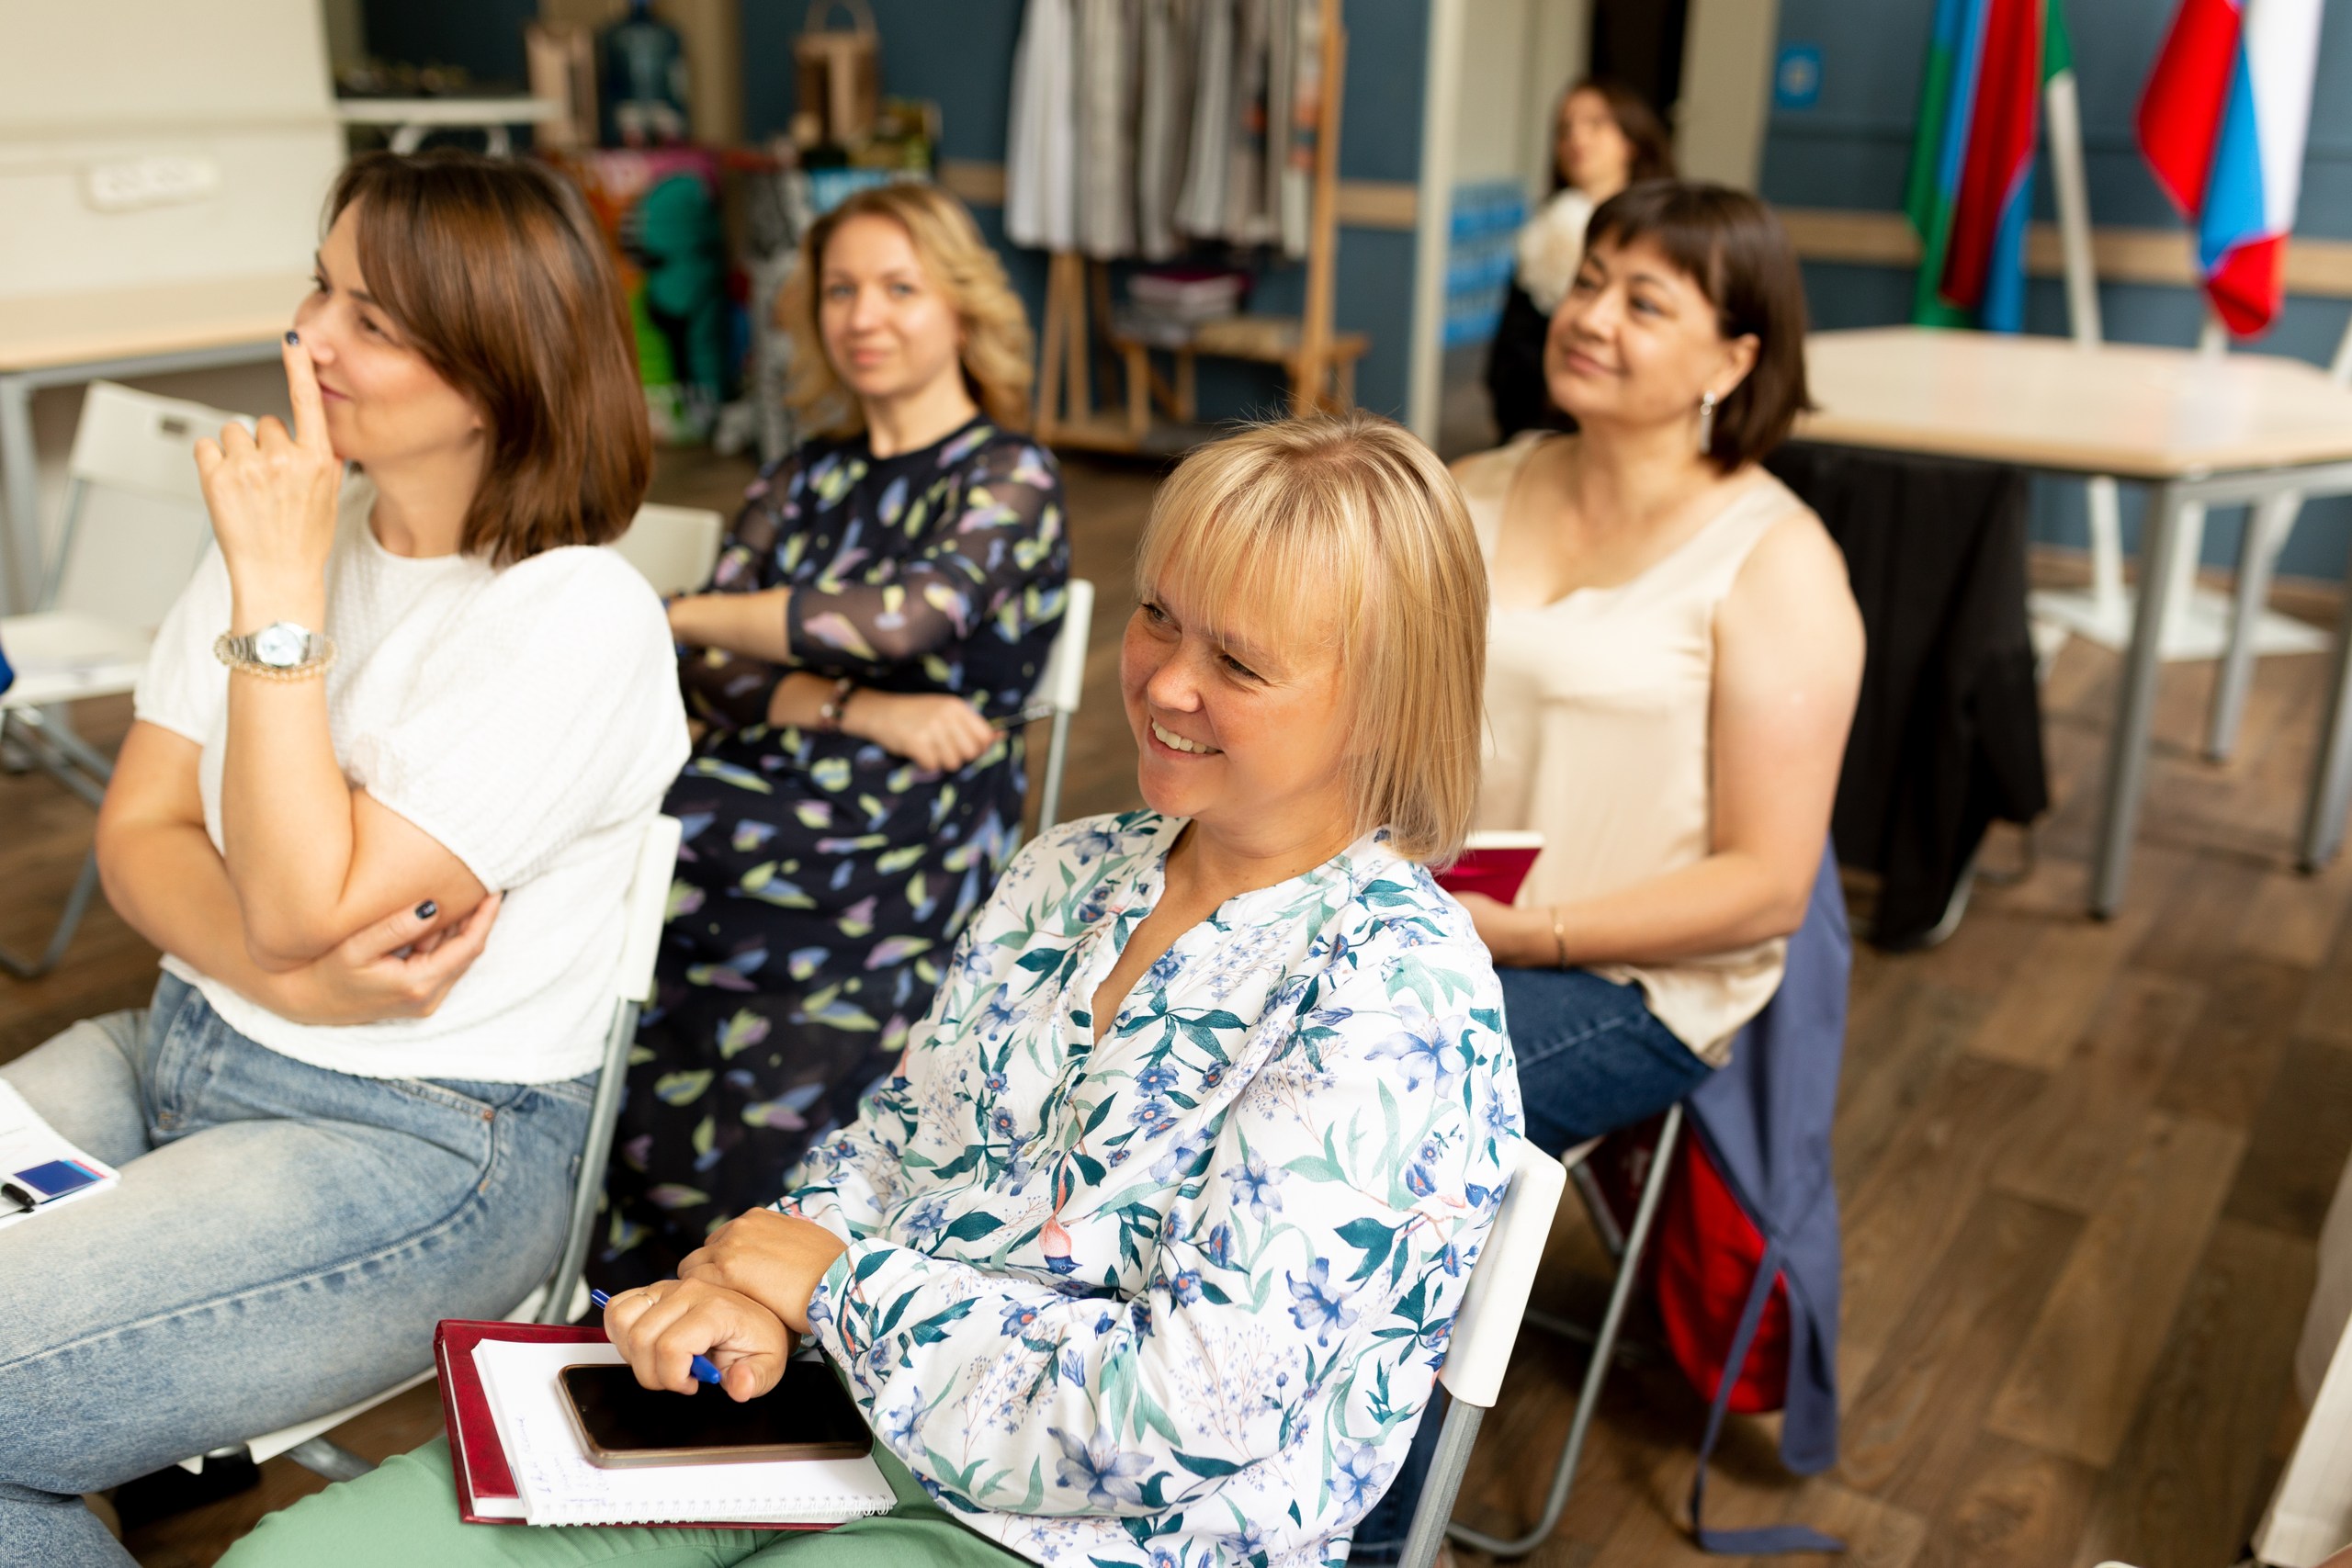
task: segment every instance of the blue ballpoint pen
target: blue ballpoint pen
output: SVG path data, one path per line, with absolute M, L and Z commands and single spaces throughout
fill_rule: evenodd
M 716 1385 L 721 1382 L 721 1375 L 714 1364 L 701 1355 L 692 1357 L 691 1371 L 695 1379 L 703 1383 Z M 600 1290 L 591 1290 L 590 1296 L 592 1304 L 601 1311 L 609 1304 L 609 1295 Z

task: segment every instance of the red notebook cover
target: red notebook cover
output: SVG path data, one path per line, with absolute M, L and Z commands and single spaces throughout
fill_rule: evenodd
M 526 1524 L 523 1505 L 500 1441 L 471 1352 L 483 1337 L 525 1342 L 605 1343 L 605 1337 L 601 1327 L 552 1325 L 499 1321 L 444 1320 L 436 1326 L 435 1353 L 461 1519 L 475 1524 Z M 729 1529 L 819 1529 L 834 1528 L 827 1524 L 745 1526 L 739 1521 L 683 1524 L 669 1528 Z
M 1470 834 L 1462 857 L 1450 868 L 1434 875 L 1439 886 L 1451 893 L 1478 893 L 1507 906 L 1512 904 L 1544 844 L 1540 832 L 1491 831 Z

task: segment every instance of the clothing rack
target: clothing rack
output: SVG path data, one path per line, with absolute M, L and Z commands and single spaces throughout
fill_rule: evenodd
M 1371 344 L 1367 333 L 1334 331 L 1339 141 L 1346 51 L 1340 0 L 1323 0 L 1320 17 L 1321 80 L 1312 183 L 1304 310 L 1298 317 L 1245 313 L 1202 323 L 1178 346 L 1149 343 L 1118 332 L 1113 323 L 1108 267 L 1073 249 L 1050 252 L 1035 420 L 1035 434 L 1047 446 L 1134 453 L 1152 443 L 1154 408 L 1183 427 L 1197 424 L 1196 362 L 1203 355 L 1280 365 L 1287 377 L 1290 411 L 1295 415 L 1344 409 L 1354 403 L 1354 367 Z M 1102 341 L 1119 357 L 1125 384 L 1125 408 L 1097 406 L 1091 376 L 1099 321 Z M 1155 346 L 1172 356 L 1172 374 L 1164 377 L 1150 357 Z

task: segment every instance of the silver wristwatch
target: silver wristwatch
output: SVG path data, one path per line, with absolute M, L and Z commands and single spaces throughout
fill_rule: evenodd
M 322 672 L 335 659 L 335 645 L 325 636 L 291 622 L 279 621 L 246 636 L 221 635 L 214 644 L 215 656 L 232 670 L 277 679 L 299 679 Z

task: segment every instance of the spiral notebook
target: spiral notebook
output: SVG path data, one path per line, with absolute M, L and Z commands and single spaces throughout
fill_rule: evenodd
M 561 1402 L 558 1376 L 564 1366 L 621 1362 L 618 1351 L 605 1342 L 534 1342 L 485 1336 L 474 1344 L 470 1357 L 514 1488 L 522 1521 L 533 1525 L 687 1524 L 763 1529 L 824 1527 L 890 1510 L 896 1496 L 872 1458 L 675 1465 L 625 1469 L 601 1468 L 590 1462 Z

